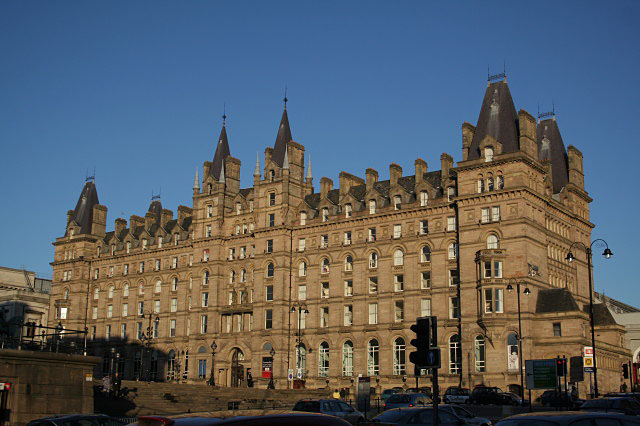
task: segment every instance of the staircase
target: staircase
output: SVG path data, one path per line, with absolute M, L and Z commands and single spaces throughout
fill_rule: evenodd
M 122 381 L 121 398 L 108 398 L 96 389 L 94 393 L 94 412 L 121 417 L 130 417 L 153 414 L 162 415 L 173 415 L 185 413 L 208 412 L 214 412 L 232 410 L 241 410 L 237 414 L 244 414 L 249 410 L 264 410 L 269 409 L 290 410 L 297 400 L 304 398 L 317 398 L 330 397 L 331 389 L 297 390 L 278 390 L 250 388 L 243 388 L 211 387 L 204 384 L 167 383 L 128 381 Z

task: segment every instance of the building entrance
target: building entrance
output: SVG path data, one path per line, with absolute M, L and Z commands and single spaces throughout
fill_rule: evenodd
M 241 349 L 235 348 L 232 353 L 231 368 L 231 387 L 242 387 L 244 378 L 244 368 L 241 363 L 244 359 L 244 355 Z

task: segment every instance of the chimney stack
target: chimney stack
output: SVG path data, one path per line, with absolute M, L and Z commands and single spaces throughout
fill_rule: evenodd
M 416 159 L 414 163 L 415 167 L 415 180 L 416 184 L 420 183 L 424 181 L 424 175 L 427 171 L 427 163 L 423 160 L 419 158 L 417 159 Z
M 374 185 L 378 180 L 378 172 L 374 169 L 370 168 L 366 168 L 366 191 L 368 191 L 372 189 Z
M 389 167 L 390 169 L 390 183 L 391 187 L 392 187 L 398 184 L 398 180 L 402 177 L 402 167 L 395 163 L 391 163 Z

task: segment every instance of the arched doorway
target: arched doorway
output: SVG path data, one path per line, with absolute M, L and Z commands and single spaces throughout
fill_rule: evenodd
M 175 380 L 176 378 L 176 354 L 174 350 L 172 349 L 169 353 L 167 359 L 167 373 L 166 380 Z
M 232 353 L 231 366 L 231 387 L 240 387 L 243 385 L 244 375 L 244 368 L 241 363 L 244 359 L 244 353 L 238 348 L 234 348 Z

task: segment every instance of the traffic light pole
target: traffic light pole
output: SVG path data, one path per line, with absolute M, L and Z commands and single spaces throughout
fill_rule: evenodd
M 438 373 L 438 369 L 433 367 L 432 372 L 432 384 L 433 390 L 432 394 L 433 408 L 433 425 L 439 426 L 438 406 L 439 400 L 439 396 Z

